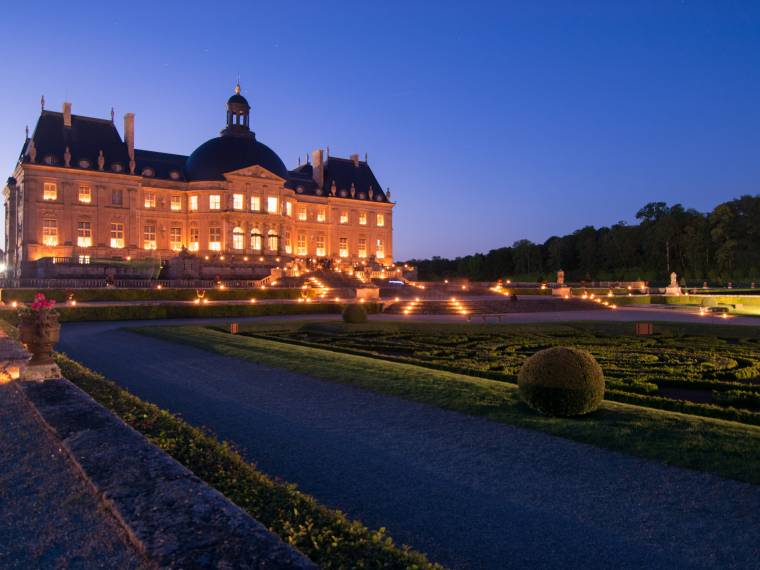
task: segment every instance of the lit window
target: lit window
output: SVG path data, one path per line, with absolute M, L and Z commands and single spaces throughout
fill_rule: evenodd
M 384 254 L 384 240 L 382 239 L 377 239 L 376 244 L 376 254 L 375 254 L 377 259 L 382 259 L 385 257 Z
M 118 189 L 119 190 L 112 190 L 111 202 L 113 206 L 114 205 L 121 206 L 123 203 L 123 195 L 122 190 Z
M 110 238 L 110 248 L 124 248 L 124 224 L 117 222 L 111 223 Z
M 58 236 L 57 219 L 43 219 L 43 237 L 42 241 L 45 246 L 58 246 Z
M 359 225 L 367 225 L 367 216 L 366 212 L 360 212 L 359 217 Z
M 297 219 L 300 221 L 306 221 L 307 219 L 307 209 L 305 206 L 301 206 L 298 208 Z
M 349 256 L 348 243 L 348 238 L 344 237 L 339 238 L 339 256 L 342 258 L 346 258 Z
M 189 245 L 188 249 L 191 251 L 199 251 L 199 228 L 195 227 L 191 227 L 189 231 Z
M 235 227 L 233 230 L 233 249 L 240 250 L 244 249 L 244 239 L 245 235 L 243 229 L 240 227 Z
M 172 195 L 171 198 L 170 205 L 170 209 L 173 211 L 181 211 L 182 209 L 182 201 L 181 196 L 177 195 Z
M 236 193 L 237 194 L 233 194 L 233 209 L 237 210 L 241 210 L 244 209 L 244 196 L 245 195 Z
M 379 227 L 384 227 L 385 223 L 384 222 L 384 214 L 379 212 L 376 216 L 376 226 Z
M 286 215 L 290 217 L 292 217 L 293 213 L 293 203 L 289 201 L 287 201 L 285 205 L 286 207 Z
M 144 194 L 144 208 L 156 208 L 156 197 L 155 193 L 147 190 Z
M 77 247 L 92 247 L 92 238 L 91 223 L 86 221 L 79 221 L 77 227 Z
M 254 211 L 260 211 L 261 209 L 261 200 L 259 196 L 252 196 L 250 200 L 251 200 L 251 210 Z
M 78 201 L 83 204 L 91 204 L 92 198 L 91 187 L 86 185 L 80 185 L 78 191 Z
M 269 196 L 267 199 L 267 212 L 271 214 L 278 214 L 278 197 Z
M 358 256 L 361 258 L 366 258 L 367 256 L 367 246 L 366 239 L 362 238 L 361 237 L 358 241 Z
M 54 183 L 45 182 L 43 188 L 43 200 L 50 201 L 57 200 L 57 185 Z
M 214 210 L 219 210 L 221 207 L 221 196 L 219 195 L 210 195 L 209 198 L 209 209 Z
M 326 213 L 325 208 L 321 207 L 318 209 L 317 216 L 317 221 L 320 222 L 325 222 L 326 220 Z
M 349 222 L 349 212 L 344 210 L 340 212 L 340 224 L 348 224 Z
M 284 235 L 284 249 L 286 254 L 292 254 L 292 250 L 291 237 L 290 231 L 285 230 Z
M 214 251 L 221 251 L 221 236 L 222 232 L 220 227 L 209 227 L 209 250 Z
M 157 249 L 156 234 L 156 229 L 155 225 L 151 224 L 146 224 L 144 227 L 144 234 L 143 238 L 145 250 L 153 250 Z
M 189 210 L 193 211 L 197 211 L 198 209 L 198 195 L 194 195 L 189 197 Z
M 277 252 L 279 248 L 279 237 L 274 230 L 269 230 L 268 235 L 268 248 L 270 251 Z
M 81 264 L 90 264 L 90 256 L 88 255 L 79 255 L 78 258 L 78 263 Z
M 258 229 L 252 229 L 250 237 L 250 246 L 252 250 L 259 251 L 263 248 L 263 239 Z
M 299 233 L 297 237 L 297 241 L 296 254 L 300 256 L 304 256 L 307 255 L 307 246 L 306 235 L 303 233 Z
M 170 238 L 169 236 L 170 244 L 170 249 L 174 251 L 180 251 L 182 248 L 182 228 L 178 226 L 171 226 L 170 229 Z
M 316 255 L 319 257 L 323 257 L 326 255 L 325 242 L 325 235 L 318 235 L 316 238 Z

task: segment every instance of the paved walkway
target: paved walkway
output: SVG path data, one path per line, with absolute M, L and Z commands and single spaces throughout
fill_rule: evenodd
M 529 566 L 539 568 L 615 568 L 751 567 L 760 557 L 760 487 L 666 466 L 549 436 L 278 370 L 123 331 L 124 323 L 65 324 L 59 349 L 112 378 L 141 397 L 180 414 L 190 422 L 211 428 L 220 437 L 234 442 L 267 473 L 298 483 L 303 490 L 373 527 L 386 526 L 396 539 L 429 553 L 433 559 L 457 568 L 499 568 Z
M 0 569 L 59 568 L 137 568 L 144 564 L 142 558 L 128 545 L 121 529 L 114 520 L 99 507 L 95 497 L 74 471 L 69 461 L 56 446 L 52 437 L 35 419 L 23 398 L 11 385 L 0 385 Z

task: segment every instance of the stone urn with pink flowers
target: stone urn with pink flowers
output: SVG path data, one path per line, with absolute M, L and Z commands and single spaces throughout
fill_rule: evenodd
M 53 364 L 53 350 L 60 337 L 59 313 L 55 309 L 55 300 L 47 299 L 44 294 L 38 293 L 30 305 L 22 307 L 19 311 L 19 336 L 21 341 L 32 355 L 29 366 Z

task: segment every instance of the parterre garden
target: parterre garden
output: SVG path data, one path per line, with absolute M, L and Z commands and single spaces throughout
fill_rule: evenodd
M 327 323 L 245 328 L 245 334 L 414 364 L 514 383 L 524 360 L 539 350 L 555 346 L 571 346 L 589 351 L 603 368 L 607 383 L 607 399 L 696 414 L 760 424 L 760 333 L 752 329 L 731 326 L 658 324 L 652 336 L 634 336 L 632 323 L 583 323 L 527 325 L 489 325 L 477 326 L 374 323 L 362 326 Z

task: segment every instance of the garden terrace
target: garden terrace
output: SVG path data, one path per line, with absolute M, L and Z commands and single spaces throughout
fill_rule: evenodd
M 145 327 L 137 331 L 149 336 L 181 343 L 224 356 L 226 361 L 235 358 L 256 363 L 272 369 L 284 369 L 322 379 L 495 421 L 536 430 L 618 451 L 754 483 L 760 482 L 758 461 L 760 430 L 757 426 L 719 419 L 614 402 L 604 401 L 600 410 L 581 419 L 571 420 L 540 415 L 528 409 L 521 401 L 516 386 L 508 382 L 475 377 L 472 373 L 457 373 L 417 364 L 410 364 L 411 360 L 373 355 L 380 341 L 365 338 L 367 350 L 332 347 L 326 344 L 303 344 L 276 336 L 302 327 L 280 322 L 245 325 L 248 335 L 232 334 L 209 327 L 189 326 Z M 417 328 L 422 335 L 435 334 L 439 327 L 421 326 L 377 326 L 373 323 L 347 326 L 333 321 L 309 324 L 310 330 L 328 335 L 362 330 L 398 334 L 413 334 Z M 461 333 L 475 329 L 493 329 L 498 327 L 457 325 Z M 456 333 L 457 326 L 445 326 L 449 333 Z M 452 345 L 459 340 L 451 334 Z
M 598 360 L 604 371 L 607 383 L 606 399 L 635 403 L 644 406 L 760 424 L 760 333 L 749 328 L 714 325 L 657 324 L 652 336 L 634 336 L 633 323 L 587 323 L 512 325 L 427 325 L 420 323 L 376 323 L 362 326 L 316 324 L 244 327 L 241 333 L 287 342 L 364 355 L 514 383 L 518 371 L 527 357 L 542 349 L 554 346 L 568 346 L 587 350 Z

